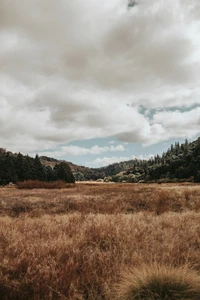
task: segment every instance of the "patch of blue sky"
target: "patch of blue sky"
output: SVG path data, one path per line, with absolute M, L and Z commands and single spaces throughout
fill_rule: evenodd
M 117 141 L 118 140 L 114 137 L 108 137 L 104 138 L 97 138 L 85 140 L 78 140 L 71 142 L 68 143 L 62 146 L 67 146 L 71 145 L 81 147 L 87 148 L 89 149 L 96 145 L 98 145 L 100 147 L 109 146 L 111 144 L 122 144 L 121 142 Z
M 148 159 L 152 155 L 158 155 L 156 154 L 162 155 L 163 152 L 166 152 L 170 145 L 176 142 L 183 143 L 185 139 L 171 139 L 167 141 L 160 142 L 156 144 L 145 146 L 139 143 L 123 143 L 119 141 L 113 136 L 108 138 L 96 139 L 75 141 L 67 144 L 62 145 L 60 148 L 54 149 L 49 149 L 47 153 L 51 153 L 53 158 L 55 156 L 55 152 L 58 151 L 59 153 L 59 149 L 63 147 L 74 146 L 81 148 L 90 149 L 98 144 L 98 147 L 108 147 L 112 145 L 116 146 L 123 145 L 125 150 L 121 151 L 110 151 L 109 149 L 101 153 L 96 154 L 94 153 L 75 155 L 66 155 L 63 153 L 55 158 L 61 159 L 80 165 L 92 167 L 99 167 L 93 162 L 97 159 L 110 158 L 110 160 L 113 156 L 120 159 L 121 156 L 127 160 L 133 159 L 134 157 L 139 158 L 143 158 Z M 38 155 L 43 155 L 41 151 Z
M 200 107 L 200 105 L 196 104 L 192 104 L 194 105 L 190 105 L 186 106 L 187 105 L 181 106 L 177 106 L 161 108 L 154 108 L 150 109 L 142 105 L 139 106 L 138 111 L 143 115 L 147 117 L 148 117 L 149 120 L 152 120 L 154 115 L 159 112 L 171 112 L 178 111 L 182 113 L 187 112 L 189 111 L 197 108 Z

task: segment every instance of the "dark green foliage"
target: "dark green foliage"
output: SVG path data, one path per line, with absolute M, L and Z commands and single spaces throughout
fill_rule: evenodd
M 17 178 L 17 176 L 15 166 L 15 160 L 13 156 L 12 156 L 10 152 L 4 152 L 6 153 L 1 153 L 0 158 L 0 184 L 2 185 L 6 184 L 10 182 L 15 182 Z
M 56 175 L 54 171 L 50 166 L 46 166 L 46 178 L 47 182 L 57 181 L 56 180 Z
M 67 182 L 73 182 L 71 183 L 75 182 L 75 179 L 68 164 L 64 162 L 59 163 L 61 164 L 56 164 L 56 167 L 55 165 L 54 169 L 56 173 L 56 176 L 57 180 L 61 180 Z
M 21 154 L 13 154 L 0 147 L 0 184 L 2 185 L 12 181 L 12 182 L 28 180 L 37 180 L 49 182 L 59 180 L 63 180 L 67 182 L 74 182 L 76 176 L 76 180 L 91 180 L 104 179 L 119 182 L 141 182 L 157 181 L 161 179 L 166 181 L 175 181 L 182 180 L 189 181 L 193 178 L 194 182 L 200 182 L 200 138 L 190 144 L 187 139 L 183 144 L 176 143 L 173 145 L 165 152 L 161 156 L 157 155 L 148 160 L 142 160 L 136 159 L 113 164 L 105 167 L 97 168 L 90 168 L 79 166 L 64 162 L 60 162 L 52 158 L 45 157 L 40 158 L 36 155 L 35 159 Z M 73 168 L 74 176 L 72 173 L 69 164 Z M 42 158 L 43 163 L 41 163 L 41 158 Z
M 10 182 L 16 183 L 17 182 L 22 182 L 28 180 L 37 180 L 46 182 L 47 181 L 51 181 L 64 180 L 65 182 L 74 183 L 75 181 L 74 177 L 68 164 L 63 162 L 60 167 L 53 169 L 49 166 L 45 166 L 42 164 L 38 155 L 34 159 L 28 156 L 24 156 L 20 153 L 14 154 L 3 149 L 0 149 L 0 185 L 4 185 Z
M 35 166 L 36 178 L 40 181 L 46 181 L 46 173 L 45 166 L 41 165 L 43 164 L 41 163 L 38 155 L 36 155 L 34 161 Z
M 160 165 L 155 164 L 156 160 L 154 158 L 154 164 L 150 168 L 149 172 L 151 180 L 162 178 L 173 179 L 184 179 L 186 180 L 193 177 L 196 182 L 198 181 L 198 173 L 200 170 L 200 160 L 198 163 L 198 157 L 200 153 L 200 138 L 190 144 L 187 139 L 186 139 L 184 144 L 175 143 L 175 145 L 171 145 L 170 149 L 168 149 L 166 153 L 163 153 L 162 160 Z
M 82 172 L 77 172 L 73 173 L 74 176 L 76 181 L 85 181 L 85 178 Z
M 31 171 L 31 167 L 30 160 L 29 161 L 28 157 L 24 157 L 21 153 L 19 153 L 16 158 L 15 162 L 15 166 L 17 175 L 17 181 L 23 181 L 27 179 L 31 179 L 32 177 Z
M 112 181 L 119 182 L 125 181 L 130 182 L 139 182 L 140 180 L 149 181 L 156 181 L 162 179 L 166 179 L 166 181 L 183 180 L 191 180 L 193 177 L 195 182 L 200 182 L 200 138 L 190 144 L 186 138 L 184 143 L 180 145 L 178 141 L 174 145 L 172 144 L 168 150 L 161 155 L 163 156 L 156 155 L 155 157 L 148 160 L 142 160 L 136 159 L 128 161 L 113 164 L 105 167 L 99 168 L 85 168 L 81 167 L 80 171 L 84 176 L 86 180 L 95 180 L 100 178 L 104 179 L 109 177 L 112 178 Z

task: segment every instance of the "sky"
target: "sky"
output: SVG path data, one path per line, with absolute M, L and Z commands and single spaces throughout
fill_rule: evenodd
M 128 9 L 126 0 L 103 0 L 99 1 L 89 0 L 0 0 L 0 147 L 15 152 L 19 152 L 33 156 L 37 153 L 91 167 L 97 167 L 134 158 L 146 158 L 164 152 L 174 141 L 195 140 L 200 134 L 200 0 L 138 0 L 134 6 Z

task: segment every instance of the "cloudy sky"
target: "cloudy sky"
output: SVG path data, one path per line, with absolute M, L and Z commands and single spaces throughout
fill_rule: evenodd
M 162 153 L 172 142 L 196 139 L 200 132 L 200 0 L 139 0 L 131 9 L 127 9 L 127 0 L 103 0 L 99 1 L 89 0 L 0 0 L 0 146 L 14 152 L 33 155 L 46 155 L 84 165 L 96 167 L 135 157 L 147 157 L 152 154 Z

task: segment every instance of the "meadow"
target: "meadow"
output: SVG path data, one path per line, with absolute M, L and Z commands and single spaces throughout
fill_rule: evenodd
M 200 299 L 200 199 L 200 185 L 190 184 L 146 184 L 79 183 L 59 189 L 19 189 L 15 187 L 0 187 L 0 291 L 1 299 L 67 299 L 71 300 L 152 299 L 158 299 L 142 296 L 135 298 L 129 296 L 125 297 L 123 292 L 130 279 L 141 272 L 144 279 L 150 276 L 147 270 L 157 270 L 162 273 L 168 274 L 166 270 L 176 270 L 187 277 L 190 271 L 192 283 L 198 288 L 193 297 L 171 298 L 165 299 Z

